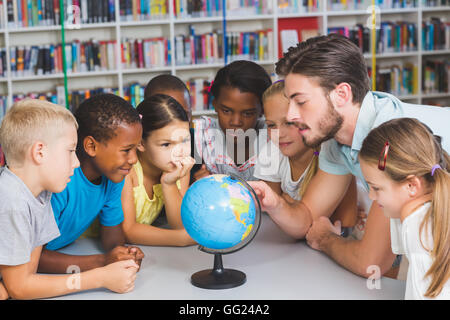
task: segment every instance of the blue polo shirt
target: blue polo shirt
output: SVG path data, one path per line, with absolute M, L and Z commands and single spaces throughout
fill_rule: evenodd
M 450 108 L 446 107 L 438 107 L 404 103 L 394 96 L 390 94 L 382 92 L 375 92 L 369 91 L 363 100 L 353 136 L 352 146 L 343 145 L 332 139 L 322 143 L 319 158 L 319 168 L 324 171 L 331 174 L 340 175 L 352 174 L 360 179 L 367 191 L 369 190 L 368 184 L 365 180 L 361 170 L 358 155 L 364 140 L 371 130 L 376 127 L 385 122 L 395 118 L 415 118 L 424 123 L 432 130 L 434 134 L 442 137 L 442 146 L 448 153 L 450 150 Z M 392 251 L 396 254 L 404 254 L 406 250 L 402 247 L 401 234 L 401 224 L 400 219 L 396 219 L 390 218 L 391 243 Z
M 47 244 L 46 248 L 50 250 L 57 250 L 75 241 L 91 225 L 95 218 L 99 217 L 100 224 L 104 226 L 115 226 L 123 222 L 124 218 L 121 202 L 121 194 L 125 180 L 119 183 L 115 183 L 103 176 L 100 184 L 96 185 L 90 182 L 85 176 L 80 166 L 79 167 L 74 170 L 74 174 L 64 190 L 62 192 L 52 195 L 51 203 L 56 222 L 60 231 L 60 236 Z
M 361 171 L 358 157 L 363 141 L 372 129 L 377 127 L 381 124 L 395 118 L 415 118 L 430 127 L 434 134 L 442 137 L 442 146 L 448 153 L 450 150 L 450 108 L 421 105 L 404 103 L 394 96 L 383 92 L 369 91 L 366 95 L 362 103 L 360 112 L 358 116 L 351 146 L 340 144 L 334 138 L 322 143 L 319 158 L 319 168 L 328 173 L 338 175 L 342 175 L 351 174 L 361 179 L 364 183 L 368 191 L 368 186 Z

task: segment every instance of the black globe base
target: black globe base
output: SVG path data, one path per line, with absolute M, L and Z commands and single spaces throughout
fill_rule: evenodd
M 194 286 L 206 289 L 228 289 L 242 285 L 246 282 L 246 277 L 245 273 L 237 270 L 231 269 L 224 269 L 222 263 L 222 255 L 217 253 L 214 256 L 214 268 L 200 271 L 195 273 L 191 276 L 191 282 Z

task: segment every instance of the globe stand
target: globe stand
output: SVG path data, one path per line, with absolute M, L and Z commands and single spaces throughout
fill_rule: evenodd
M 206 289 L 227 289 L 239 286 L 246 282 L 246 277 L 245 273 L 237 270 L 231 269 L 224 269 L 222 261 L 222 253 L 214 253 L 214 264 L 213 269 L 208 269 L 204 270 L 194 273 L 191 277 L 191 282 L 194 286 Z

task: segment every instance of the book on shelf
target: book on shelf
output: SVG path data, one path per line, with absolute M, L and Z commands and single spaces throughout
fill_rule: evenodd
M 368 53 L 370 50 L 370 32 L 369 28 L 365 27 L 361 24 L 357 24 L 356 26 L 352 27 L 336 27 L 328 28 L 328 33 L 335 33 L 340 34 L 348 38 L 360 48 L 363 53 Z
M 193 79 L 186 80 L 186 85 L 190 93 L 191 105 L 192 111 L 213 110 L 212 101 L 212 97 L 210 94 L 210 88 L 212 84 L 212 80 L 205 78 L 197 78 Z
M 227 16 L 247 16 L 252 15 L 271 14 L 273 11 L 272 0 L 244 0 L 246 1 L 238 0 L 226 0 L 226 12 Z
M 62 49 L 62 44 L 47 44 L 38 46 L 34 45 L 32 46 L 26 45 L 24 46 L 10 47 L 10 61 L 11 73 L 13 77 L 21 77 L 35 75 L 43 75 L 58 74 L 63 72 Z M 66 43 L 65 47 L 67 72 L 70 73 L 115 70 L 115 41 L 112 40 L 102 41 L 93 40 L 80 42 L 79 40 L 75 40 L 70 43 Z
M 381 22 L 380 29 L 376 29 L 376 52 L 379 53 L 407 52 L 411 51 L 415 51 L 419 48 L 417 46 L 418 42 L 417 35 L 418 31 L 416 23 L 406 22 L 395 22 L 385 21 Z
M 444 6 L 442 7 L 449 6 L 450 4 L 450 0 L 422 0 L 422 6 L 425 7 L 439 7 Z
M 327 6 L 329 11 L 357 10 L 368 10 L 373 3 L 369 0 L 328 0 Z M 381 10 L 386 9 L 400 9 L 413 8 L 417 7 L 417 0 L 375 0 L 375 6 Z
M 1 123 L 1 122 L 6 113 L 8 101 L 8 97 L 6 96 L 0 96 L 0 125 Z
M 169 5 L 168 0 L 119 0 L 120 20 L 123 21 L 141 21 L 155 19 L 164 19 L 169 17 Z
M 121 45 L 121 61 L 123 69 L 146 68 L 163 67 L 171 65 L 170 41 L 162 37 L 157 38 L 141 39 L 123 39 Z
M 7 63 L 6 54 L 6 50 L 5 48 L 1 48 L 0 51 L 0 77 L 6 77 L 7 73 Z
M 278 6 L 278 12 L 281 14 L 294 14 L 301 13 L 316 12 L 321 9 L 319 0 L 278 0 L 277 4 Z
M 413 95 L 418 93 L 418 69 L 416 64 L 407 62 L 402 65 L 397 64 L 389 66 L 376 66 L 376 90 L 390 93 L 397 96 Z M 372 68 L 368 67 L 369 78 L 372 74 Z
M 14 29 L 24 27 L 49 26 L 57 26 L 61 24 L 60 17 L 60 13 L 64 14 L 64 17 L 66 26 L 93 23 L 103 23 L 115 21 L 115 0 L 68 0 L 64 1 L 64 8 L 60 9 L 60 0 L 6 0 L 7 8 L 7 15 L 8 27 Z
M 242 60 L 263 61 L 273 59 L 274 54 L 273 39 L 273 33 L 272 29 L 268 29 L 264 30 L 259 30 L 252 32 L 227 32 L 226 36 L 227 48 L 227 61 Z
M 422 50 L 450 50 L 450 23 L 444 21 L 437 17 L 432 17 L 427 21 L 422 22 Z
M 437 93 L 450 93 L 450 62 L 449 58 L 444 60 L 426 60 L 422 65 L 422 91 L 424 94 Z
M 200 35 L 195 33 L 194 27 L 190 24 L 189 29 L 190 31 L 188 36 L 180 35 L 175 36 L 175 61 L 177 65 L 206 64 L 218 63 L 223 61 L 223 40 L 222 31 L 218 30 Z
M 174 6 L 175 16 L 178 18 L 187 18 L 206 17 L 223 16 L 223 1 L 227 0 L 174 0 Z

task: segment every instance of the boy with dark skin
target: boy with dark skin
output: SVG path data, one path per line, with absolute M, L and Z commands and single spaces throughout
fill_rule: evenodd
M 123 180 L 137 160 L 136 149 L 142 137 L 142 127 L 137 112 L 122 98 L 109 94 L 92 97 L 81 104 L 75 113 L 76 118 L 79 123 L 77 154 L 81 165 L 75 172 L 71 182 L 62 193 L 52 195 L 52 202 L 53 211 L 60 230 L 61 236 L 48 244 L 42 252 L 38 270 L 45 273 L 65 273 L 69 266 L 76 265 L 80 271 L 84 271 L 103 266 L 116 261 L 133 259 L 140 265 L 144 254 L 139 248 L 125 245 L 125 238 L 122 227 L 123 213 L 120 201 L 120 195 L 123 185 Z M 55 251 L 75 241 L 89 226 L 98 215 L 99 217 L 101 242 L 106 253 L 102 254 L 83 256 L 68 255 Z

